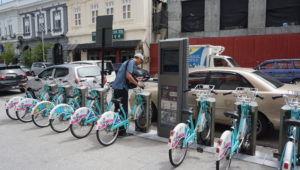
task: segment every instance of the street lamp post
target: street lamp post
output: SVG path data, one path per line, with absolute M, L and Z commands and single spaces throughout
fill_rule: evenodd
M 45 19 L 41 12 L 40 11 L 39 22 L 39 26 L 42 33 L 42 51 L 43 55 L 42 53 L 43 58 L 43 62 L 45 62 L 45 58 L 44 45 L 44 36 L 45 24 L 44 19 Z

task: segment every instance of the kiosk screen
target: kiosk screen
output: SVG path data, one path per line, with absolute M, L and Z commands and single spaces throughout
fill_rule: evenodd
M 179 72 L 179 50 L 177 49 L 162 49 L 162 51 L 161 52 L 164 57 L 163 57 L 161 65 L 162 66 L 161 69 L 162 69 L 161 72 Z

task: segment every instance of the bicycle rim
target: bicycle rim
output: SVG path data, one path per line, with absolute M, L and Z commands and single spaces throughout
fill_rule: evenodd
M 79 139 L 84 138 L 89 135 L 92 129 L 93 129 L 94 123 L 91 123 L 87 125 L 84 125 L 84 120 L 82 120 L 77 123 L 73 124 L 70 125 L 70 130 L 73 136 Z
M 40 113 L 32 115 L 32 118 L 33 122 L 36 126 L 41 128 L 49 126 L 50 123 L 49 120 L 48 116 L 45 115 L 45 112 L 48 112 L 45 110 Z
M 24 109 L 26 110 L 22 110 L 16 111 L 16 114 L 18 118 L 21 122 L 27 123 L 32 121 L 31 111 L 30 113 L 29 108 Z
M 119 133 L 119 128 L 114 129 L 116 130 L 111 131 L 110 128 L 111 127 L 106 127 L 105 129 L 101 130 L 97 130 L 96 135 L 97 135 L 97 139 L 101 145 L 102 144 L 104 146 L 108 146 L 114 143 L 116 140 Z
M 15 108 L 11 108 L 13 109 L 6 109 L 6 113 L 9 118 L 13 120 L 18 120 L 18 118 L 16 114 Z
M 69 118 L 65 120 L 64 119 L 65 113 L 62 113 L 56 116 L 52 116 L 54 117 L 50 120 L 50 126 L 52 130 L 58 133 L 60 133 L 64 132 L 68 130 L 70 126 L 69 120 L 71 119 Z
M 175 167 L 179 166 L 184 160 L 187 152 L 188 147 L 188 143 L 184 148 L 183 145 L 184 138 L 181 138 L 179 142 L 175 148 L 169 149 L 169 159 L 171 164 Z

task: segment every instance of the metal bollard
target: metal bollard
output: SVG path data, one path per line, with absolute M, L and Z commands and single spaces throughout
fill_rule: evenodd
M 80 87 L 77 87 L 80 89 L 82 98 L 81 99 L 82 107 L 86 105 L 86 100 L 88 93 L 88 87 L 84 86 Z
M 145 91 L 140 94 L 143 96 L 143 101 L 145 109 L 145 114 L 135 121 L 135 130 L 138 131 L 146 133 L 150 131 L 151 127 L 152 110 L 151 107 L 151 93 Z
M 287 133 L 288 129 L 287 129 L 288 127 L 284 124 L 284 120 L 289 119 L 291 116 L 291 109 L 288 105 L 284 105 L 281 109 L 280 114 L 280 123 L 279 138 L 279 142 L 278 155 L 275 155 L 276 157 L 278 156 L 278 160 L 280 160 L 282 151 L 283 151 L 284 146 L 288 140 L 288 135 Z M 299 144 L 298 142 L 298 146 L 299 148 Z M 299 155 L 299 151 L 298 149 L 298 153 Z
M 100 103 L 101 111 L 103 114 L 106 110 L 105 111 L 107 104 L 106 99 L 106 95 L 108 91 L 106 90 L 108 89 L 102 88 L 97 88 L 96 90 L 100 99 Z

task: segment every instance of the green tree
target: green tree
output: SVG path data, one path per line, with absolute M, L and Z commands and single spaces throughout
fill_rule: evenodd
M 2 60 L 3 60 L 6 65 L 10 64 L 11 62 L 12 64 L 13 58 L 15 54 L 13 47 L 13 44 L 11 44 L 7 43 L 7 44 L 2 45 L 4 46 L 4 52 L 0 53 L 0 56 Z
M 32 50 L 32 57 L 34 62 L 43 61 L 43 47 L 42 43 L 39 43 L 35 45 Z M 47 55 L 49 50 L 50 49 L 52 48 L 52 44 L 44 43 L 44 52 L 45 60 L 47 59 Z
M 23 51 L 21 55 L 23 57 L 21 59 L 25 66 L 30 67 L 31 67 L 31 66 L 34 61 L 31 55 L 31 51 L 28 49 L 24 51 Z

